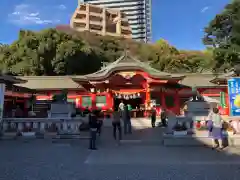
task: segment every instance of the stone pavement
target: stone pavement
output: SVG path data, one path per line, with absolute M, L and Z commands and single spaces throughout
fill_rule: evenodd
M 73 142 L 67 141 L 60 143 L 54 143 L 44 140 L 38 140 L 29 142 L 15 141 L 0 141 L 0 180 L 160 180 L 214 180 L 238 180 L 240 176 L 239 166 L 240 167 L 239 149 L 226 149 L 225 152 L 218 152 L 205 148 L 168 148 L 161 146 L 137 146 L 129 144 L 124 144 L 118 147 L 113 144 L 107 147 L 101 147 L 96 151 L 90 151 L 86 148 L 89 142 L 85 141 L 78 141 Z
M 240 149 L 234 148 L 226 148 L 223 152 L 213 151 L 209 148 L 193 147 L 165 147 L 161 145 L 162 135 L 163 128 L 149 128 L 149 126 L 142 126 L 134 127 L 133 135 L 128 135 L 123 137 L 124 141 L 118 147 L 112 137 L 112 128 L 105 126 L 102 135 L 98 141 L 98 151 L 92 151 L 88 150 L 88 141 L 79 139 L 54 141 L 54 144 L 50 139 L 34 140 L 26 141 L 10 140 L 0 141 L 0 180 L 161 180 L 238 180 L 240 176 Z M 151 143 L 146 145 L 143 141 L 155 141 L 160 143 Z

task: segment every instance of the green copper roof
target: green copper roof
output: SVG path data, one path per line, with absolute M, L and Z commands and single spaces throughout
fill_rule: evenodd
M 121 56 L 121 57 L 114 62 L 104 67 L 100 70 L 96 72 L 91 74 L 85 75 L 86 78 L 93 79 L 102 78 L 107 76 L 113 72 L 115 71 L 132 70 L 142 70 L 147 72 L 151 76 L 158 78 L 180 78 L 183 76 L 179 76 L 164 72 L 158 70 L 153 68 L 148 64 L 136 59 L 131 56 L 126 52 Z

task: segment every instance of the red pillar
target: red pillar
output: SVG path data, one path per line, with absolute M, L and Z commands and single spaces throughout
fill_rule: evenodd
M 150 90 L 148 82 L 146 82 L 146 95 L 145 104 L 148 105 L 148 103 L 149 103 L 151 98 L 150 97 Z
M 161 91 L 161 108 L 166 109 L 165 96 L 165 92 L 163 88 Z
M 106 94 L 107 103 L 106 106 L 107 109 L 113 109 L 114 104 L 113 97 L 112 93 L 108 92 Z
M 92 96 L 92 105 L 91 109 L 96 109 L 97 108 L 96 105 L 96 94 L 94 93 L 90 96 Z
M 180 99 L 179 94 L 177 89 L 175 92 L 175 100 L 176 98 L 175 102 L 176 108 L 176 112 L 179 116 L 180 112 Z

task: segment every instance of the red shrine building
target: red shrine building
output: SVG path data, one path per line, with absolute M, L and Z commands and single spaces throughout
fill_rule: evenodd
M 133 110 L 140 109 L 148 109 L 152 102 L 158 107 L 163 108 L 180 115 L 180 111 L 184 104 L 192 95 L 192 88 L 195 87 L 201 95 L 220 100 L 221 93 L 224 94 L 225 104 L 227 104 L 220 108 L 223 114 L 228 114 L 228 107 L 226 77 L 222 76 L 220 78 L 216 78 L 213 74 L 172 74 L 160 71 L 153 68 L 148 64 L 140 61 L 125 53 L 125 54 L 115 61 L 116 62 L 111 63 L 95 73 L 82 76 L 30 76 L 18 77 L 27 81 L 18 85 L 24 87 L 31 89 L 35 89 L 37 93 L 42 95 L 37 96 L 37 100 L 51 100 L 53 95 L 59 93 L 64 89 L 68 90 L 68 102 L 74 102 L 78 108 L 88 108 L 93 109 L 100 108 L 104 110 L 112 109 L 122 101 L 131 105 Z

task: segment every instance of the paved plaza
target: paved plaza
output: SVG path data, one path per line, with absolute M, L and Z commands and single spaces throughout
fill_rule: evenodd
M 159 128 L 151 129 L 139 129 L 133 131 L 134 135 L 124 137 L 125 141 L 118 147 L 112 139 L 111 128 L 104 128 L 102 137 L 98 142 L 98 151 L 92 151 L 88 150 L 88 141 L 83 139 L 79 140 L 63 140 L 53 141 L 49 139 L 35 140 L 4 140 L 0 141 L 0 180 L 204 180 L 237 180 L 240 176 L 240 149 L 234 148 L 227 148 L 222 152 L 212 151 L 211 149 L 202 147 L 165 147 L 158 143 L 146 144 L 139 140 L 156 139 L 160 137 L 160 132 L 163 130 Z

